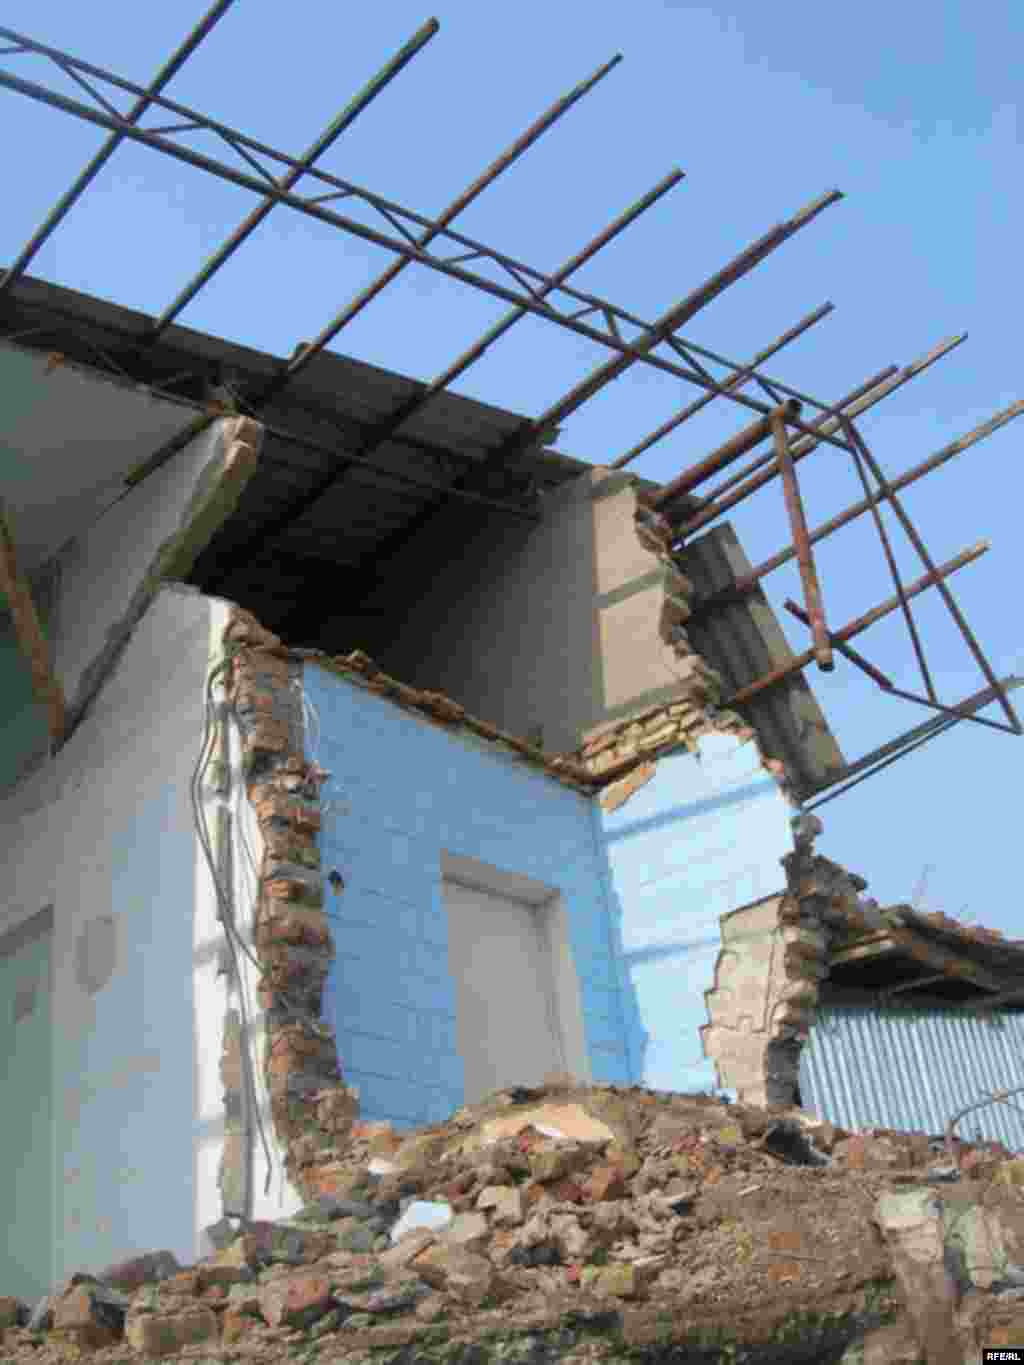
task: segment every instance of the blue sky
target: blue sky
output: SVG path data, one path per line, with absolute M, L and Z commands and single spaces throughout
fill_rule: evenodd
M 890 363 L 907 364 L 947 335 L 968 330 L 968 343 L 871 412 L 860 427 L 886 472 L 895 475 L 1024 394 L 1019 372 L 1021 153 L 1018 56 L 1024 39 L 1024 11 L 1013 5 L 909 4 L 700 6 L 687 3 L 485 5 L 439 0 L 440 33 L 324 158 L 322 166 L 427 214 L 438 213 L 550 104 L 619 50 L 626 60 L 460 217 L 457 227 L 541 269 L 553 270 L 676 165 L 688 177 L 573 280 L 651 320 L 778 221 L 834 185 L 848 196 L 693 320 L 682 334 L 742 361 L 828 298 L 837 312 L 764 368 L 829 402 Z M 1024 742 L 966 724 L 824 808 L 821 851 L 865 875 L 881 902 L 911 898 L 928 865 L 925 907 L 1022 935 L 1014 916 Z M 431 13 L 402 0 L 371 6 L 296 0 L 288 9 L 239 0 L 166 92 L 293 155 L 299 153 Z M 124 145 L 31 268 L 33 274 L 149 312 L 159 312 L 252 205 L 252 196 L 139 146 Z M 182 323 L 282 355 L 307 338 L 389 262 L 385 252 L 280 208 L 181 317 Z M 905 501 L 938 561 L 987 536 L 994 548 L 951 585 L 999 673 L 1024 671 L 1018 592 L 1024 561 L 1020 530 L 1022 420 L 906 492 Z M 336 339 L 335 349 L 426 380 L 445 367 L 505 310 L 500 302 L 413 267 Z M 115 1 L 6 0 L 3 23 L 145 84 L 201 14 L 182 0 L 128 9 Z M 0 261 L 11 258 L 102 139 L 100 131 L 2 90 L 7 192 L 0 221 Z M 455 389 L 531 416 L 541 412 L 610 353 L 533 318 L 518 325 Z M 597 464 L 614 458 L 696 393 L 639 364 L 566 422 L 559 448 Z M 833 675 L 807 674 L 849 759 L 932 714 L 884 695 L 842 662 Z M 889 595 L 889 579 L 869 517 L 818 546 L 828 619 L 838 625 Z M 735 406 L 716 403 L 632 466 L 650 479 L 669 479 L 747 421 Z M 952 701 L 985 685 L 934 592 L 916 604 L 940 696 Z M 841 451 L 822 448 L 799 468 L 812 526 L 861 496 Z M 774 483 L 736 511 L 733 523 L 754 563 L 788 540 L 780 487 Z M 903 621 L 896 615 L 857 643 L 904 687 L 921 691 Z M 910 579 L 922 570 L 897 525 L 887 517 L 901 570 Z M 801 593 L 790 565 L 766 580 L 772 602 Z M 53 69 L 19 57 L 17 71 L 70 91 Z M 801 625 L 783 620 L 794 646 L 806 647 Z

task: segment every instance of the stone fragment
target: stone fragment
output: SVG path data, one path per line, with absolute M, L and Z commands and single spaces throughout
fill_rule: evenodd
M 585 1160 L 585 1155 L 579 1147 L 573 1144 L 545 1150 L 532 1151 L 529 1155 L 529 1166 L 533 1180 L 540 1183 L 547 1183 L 557 1181 L 581 1168 Z
M 580 1274 L 580 1286 L 602 1296 L 629 1299 L 638 1297 L 642 1291 L 642 1283 L 634 1265 L 627 1263 L 618 1263 L 601 1266 L 590 1265 L 582 1267 Z
M 472 1211 L 465 1211 L 457 1214 L 450 1225 L 441 1231 L 439 1238 L 448 1244 L 465 1247 L 470 1250 L 478 1249 L 485 1244 L 488 1239 L 490 1230 L 488 1221 L 483 1213 Z
M 261 1311 L 266 1322 L 272 1326 L 284 1326 L 296 1328 L 308 1327 L 325 1313 L 331 1305 L 331 1283 L 327 1276 L 320 1274 L 303 1274 L 278 1279 L 264 1286 L 260 1294 Z
M 380 1265 L 387 1270 L 397 1270 L 403 1268 L 428 1247 L 432 1246 L 437 1241 L 437 1233 L 427 1229 L 415 1229 L 406 1232 L 390 1249 L 382 1253 L 378 1259 Z
M 477 1209 L 491 1209 L 493 1222 L 500 1226 L 517 1226 L 523 1222 L 523 1201 L 520 1189 L 514 1186 L 487 1186 L 481 1191 L 476 1202 Z
M 18 1300 L 11 1296 L 0 1296 L 0 1330 L 18 1326 L 20 1305 Z
M 262 1317 L 248 1310 L 244 1307 L 231 1305 L 223 1313 L 221 1319 L 221 1331 L 222 1339 L 225 1344 L 231 1344 L 241 1339 L 263 1325 Z
M 124 1333 L 128 1344 L 141 1353 L 151 1356 L 165 1356 L 191 1345 L 211 1340 L 219 1335 L 218 1318 L 210 1308 L 198 1305 L 175 1313 L 159 1314 L 129 1312 Z
M 101 1287 L 95 1282 L 73 1286 L 60 1296 L 54 1306 L 52 1330 L 55 1336 L 74 1348 L 97 1349 L 112 1345 L 121 1338 L 125 1315 L 124 1309 L 109 1306 L 101 1301 L 96 1291 Z
M 469 1305 L 478 1305 L 492 1292 L 497 1280 L 496 1272 L 485 1257 L 461 1248 L 436 1244 L 420 1254 L 409 1266 L 426 1283 L 435 1289 L 443 1290 Z
M 595 1202 L 625 1198 L 628 1192 L 621 1168 L 606 1165 L 597 1167 L 591 1174 L 584 1187 L 584 1192 L 589 1199 Z

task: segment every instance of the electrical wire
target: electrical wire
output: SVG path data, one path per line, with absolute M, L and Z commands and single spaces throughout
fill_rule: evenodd
M 217 899 L 217 917 L 223 926 L 230 955 L 232 976 L 238 985 L 245 1074 L 248 1094 L 267 1165 L 264 1195 L 269 1194 L 273 1162 L 256 1090 L 256 1080 L 249 1050 L 251 1031 L 246 978 L 240 967 L 239 950 L 249 959 L 261 979 L 265 974 L 265 969 L 239 932 L 232 909 L 229 891 L 223 885 L 217 870 L 202 798 L 202 788 L 212 761 L 221 721 L 213 694 L 214 685 L 245 646 L 232 642 L 225 646 L 225 656 L 208 673 L 204 693 L 204 724 L 202 744 L 189 784 L 194 825 L 215 890 Z M 321 731 L 319 715 L 298 679 L 291 684 L 298 692 L 311 753 L 316 764 Z M 240 814 L 242 783 L 232 783 L 228 795 L 235 798 L 234 826 L 239 832 L 246 859 L 254 877 L 258 903 L 259 869 Z M 319 1032 L 319 1021 L 311 1018 L 309 1011 L 296 1006 L 284 990 L 275 989 L 275 998 L 292 1019 L 312 1025 Z M 228 703 L 224 712 L 233 718 L 240 734 L 239 718 L 234 706 Z M 258 929 L 258 919 L 253 915 L 253 930 Z M 230 782 L 231 767 L 229 748 L 228 774 Z M 338 919 L 325 909 L 326 918 Z M 284 1170 L 281 1164 L 280 1175 L 284 1180 Z

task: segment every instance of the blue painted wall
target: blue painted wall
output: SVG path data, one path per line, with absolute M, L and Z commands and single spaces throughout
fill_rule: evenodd
M 714 1066 L 703 1055 L 698 1029 L 707 1021 L 703 992 L 713 986 L 713 970 L 720 944 L 719 919 L 725 913 L 780 890 L 786 880 L 779 860 L 793 848 L 790 821 L 793 812 L 774 780 L 761 765 L 754 743 L 741 744 L 727 734 L 701 738 L 699 756 L 682 751 L 660 760 L 654 778 L 617 810 L 606 814 L 595 801 L 592 808 L 609 869 L 614 924 L 627 984 L 624 999 L 635 1002 L 637 1012 L 626 1020 L 626 1040 L 637 1083 L 654 1088 L 687 1091 L 715 1088 Z
M 345 1080 L 359 1089 L 362 1116 L 389 1120 L 398 1128 L 441 1120 L 463 1102 L 463 1067 L 455 1046 L 455 988 L 448 971 L 446 914 L 441 895 L 441 851 L 470 858 L 560 888 L 580 984 L 586 1034 L 594 1081 L 625 1084 L 631 1080 L 626 1019 L 636 1013 L 622 994 L 629 986 L 617 960 L 610 914 L 610 880 L 592 802 L 486 743 L 436 727 L 312 663 L 304 671 L 305 691 L 319 722 L 312 735 L 315 756 L 332 777 L 323 787 L 322 863 L 325 874 L 337 867 L 347 884 L 339 896 L 326 891 L 337 955 L 326 986 L 324 1012 L 335 1028 Z

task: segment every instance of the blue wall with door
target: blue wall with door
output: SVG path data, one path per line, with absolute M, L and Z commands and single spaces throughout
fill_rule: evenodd
M 463 1067 L 456 1049 L 454 984 L 449 975 L 447 915 L 442 900 L 441 853 L 446 850 L 560 889 L 579 981 L 586 1039 L 595 1082 L 630 1083 L 625 982 L 613 940 L 607 871 L 590 800 L 487 743 L 433 724 L 312 663 L 304 669 L 304 688 L 318 723 L 312 732 L 314 755 L 332 777 L 322 788 L 321 864 L 325 875 L 337 868 L 346 884 L 338 896 L 325 889 L 337 954 L 325 990 L 324 1015 L 335 1026 L 343 1075 L 359 1092 L 361 1114 L 368 1119 L 390 1119 L 398 1128 L 441 1120 L 463 1102 Z

